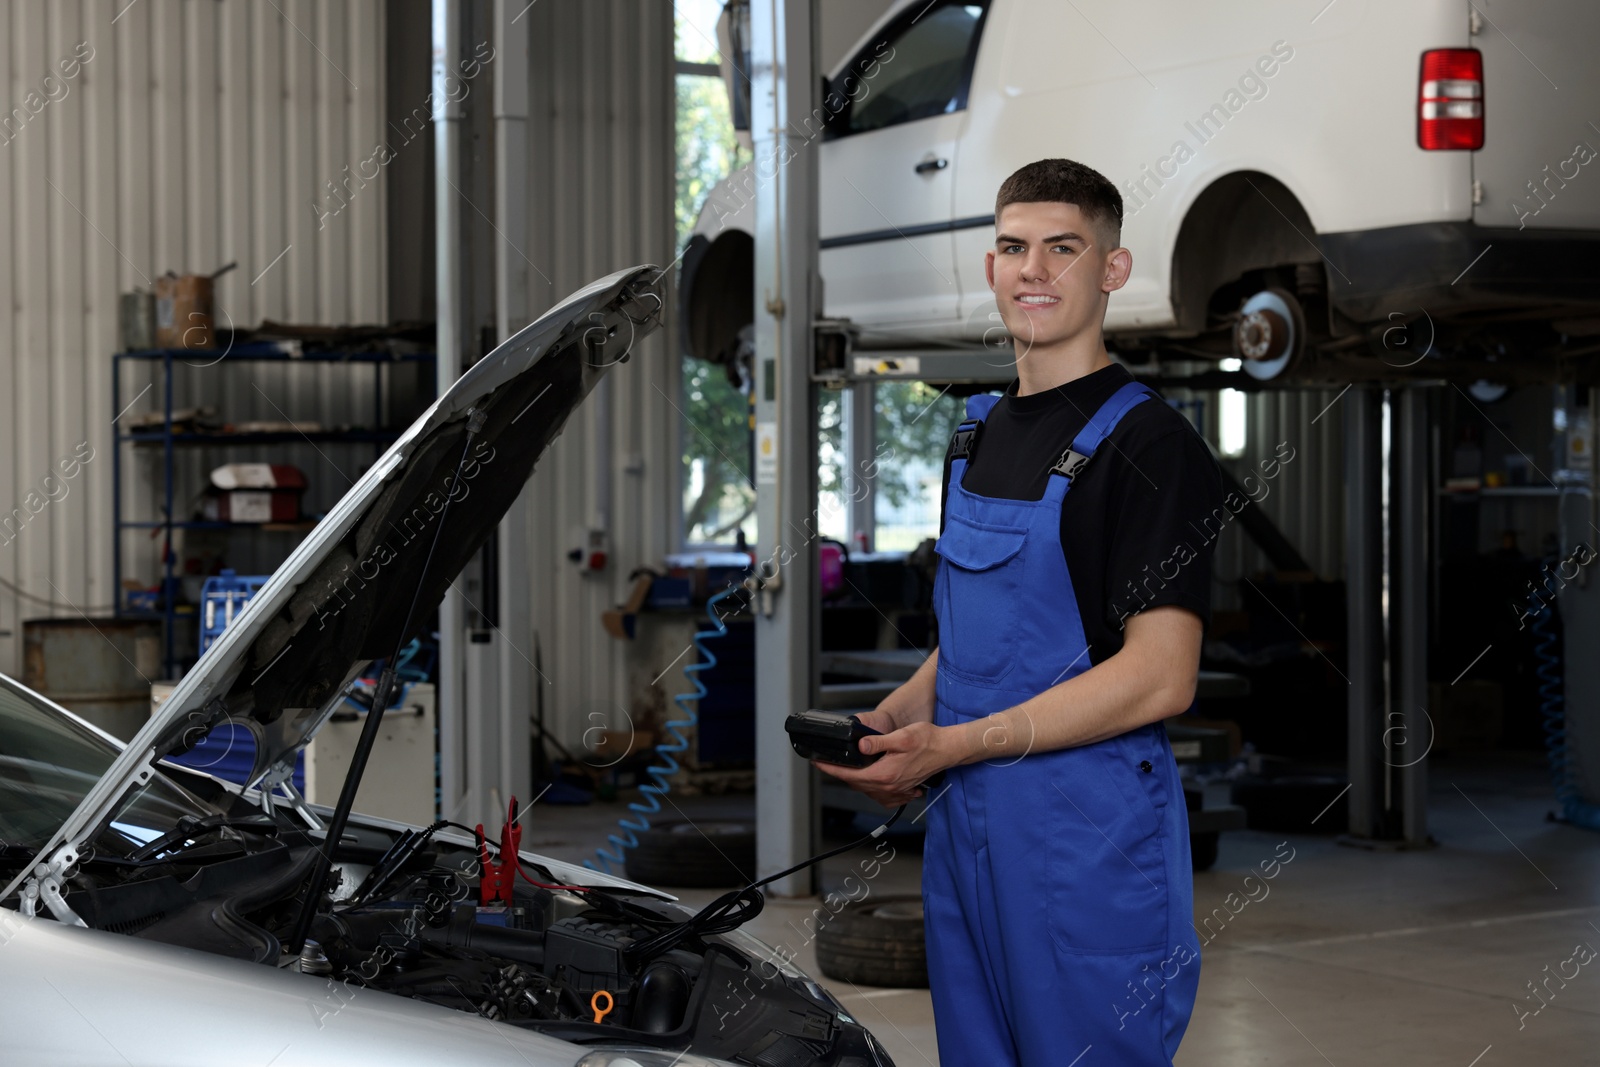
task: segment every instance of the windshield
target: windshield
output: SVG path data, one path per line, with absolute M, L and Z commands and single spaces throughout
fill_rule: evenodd
M 35 851 L 43 847 L 117 757 L 120 748 L 0 674 L 0 845 Z M 158 775 L 136 793 L 95 844 L 113 854 L 123 854 L 171 829 L 181 815 L 214 815 L 214 810 L 170 780 Z

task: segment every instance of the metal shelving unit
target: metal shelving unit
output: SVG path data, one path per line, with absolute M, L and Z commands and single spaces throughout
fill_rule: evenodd
M 171 542 L 173 530 L 231 530 L 243 528 L 300 535 L 312 529 L 315 522 L 251 524 L 176 519 L 174 459 L 178 448 L 230 448 L 282 444 L 363 443 L 375 445 L 375 459 L 402 431 L 382 429 L 386 378 L 382 368 L 398 364 L 435 362 L 433 352 L 393 355 L 388 353 L 329 350 L 297 354 L 274 342 L 234 346 L 224 353 L 214 353 L 216 362 L 278 363 L 285 365 L 366 365 L 375 367 L 371 427 L 341 431 L 294 432 L 175 432 L 173 428 L 173 364 L 206 357 L 207 351 L 187 349 L 152 349 L 115 353 L 112 365 L 113 411 L 123 412 L 125 401 L 122 396 L 122 376 L 125 362 L 161 363 L 163 425 L 160 430 L 117 431 L 113 453 L 113 578 L 118 618 L 156 618 L 163 622 L 163 671 L 169 679 L 177 676 L 180 661 L 175 644 L 176 621 L 175 560 Z M 126 607 L 122 560 L 124 533 L 133 530 L 163 530 L 160 611 L 136 611 Z M 125 519 L 122 487 L 123 447 L 162 449 L 160 520 Z

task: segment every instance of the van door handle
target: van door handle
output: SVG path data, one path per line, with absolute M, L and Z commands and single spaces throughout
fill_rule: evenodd
M 942 170 L 948 168 L 948 159 L 942 158 L 931 159 L 925 160 L 915 165 L 914 171 L 919 174 L 924 174 Z

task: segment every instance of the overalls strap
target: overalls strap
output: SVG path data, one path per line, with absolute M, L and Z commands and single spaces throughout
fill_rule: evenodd
M 1146 385 L 1131 381 L 1117 390 L 1095 413 L 1074 439 L 1071 445 L 1051 469 L 1052 473 L 1062 475 L 1069 485 L 1123 418 L 1134 406 L 1155 395 Z
M 963 465 L 956 470 L 963 470 L 965 462 L 971 459 L 976 449 L 983 422 L 1000 398 L 994 394 L 977 394 L 966 398 L 966 417 L 958 426 L 952 435 L 951 460 Z
M 986 418 L 1000 398 L 998 394 L 975 394 L 966 398 L 966 416 L 968 420 L 981 420 Z
M 1062 475 L 1068 486 L 1124 417 L 1134 406 L 1157 394 L 1139 382 L 1131 382 L 1121 387 L 1098 408 L 1061 457 L 1051 468 L 1051 473 Z M 966 398 L 966 417 L 954 431 L 951 448 L 952 481 L 959 481 L 966 465 L 975 453 L 984 421 L 1000 398 L 994 394 L 979 394 Z

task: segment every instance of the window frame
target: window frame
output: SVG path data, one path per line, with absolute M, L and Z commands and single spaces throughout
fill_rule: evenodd
M 871 134 L 899 126 L 960 112 L 967 108 L 977 56 L 992 6 L 992 0 L 972 0 L 966 4 L 959 0 L 938 0 L 937 6 L 977 6 L 981 8 L 963 63 L 959 85 L 952 105 L 938 114 L 891 123 L 868 130 L 852 130 L 848 129 L 854 101 L 841 89 L 838 94 L 845 99 L 845 104 L 837 111 L 828 110 L 824 104 L 824 141 Z M 934 5 L 923 7 L 907 7 L 878 34 L 874 35 L 857 50 L 840 69 L 836 77 L 823 77 L 823 97 L 825 101 L 852 71 L 863 69 L 859 64 L 877 62 L 875 50 L 884 43 L 891 44 L 901 37 L 923 16 L 933 9 Z

